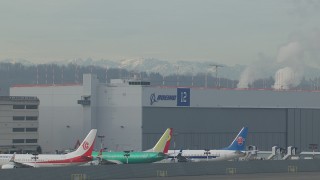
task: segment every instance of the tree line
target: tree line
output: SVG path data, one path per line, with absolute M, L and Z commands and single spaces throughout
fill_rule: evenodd
M 151 82 L 151 85 L 160 86 L 185 86 L 192 87 L 190 86 L 213 88 L 236 88 L 239 80 L 232 80 L 227 78 L 221 77 L 216 78 L 210 74 L 203 73 L 199 73 L 193 76 L 191 75 L 174 74 L 166 76 L 163 76 L 159 73 L 155 72 L 149 73 L 117 68 L 111 68 L 107 69 L 99 66 L 81 66 L 72 63 L 65 65 L 50 64 L 26 65 L 19 63 L 0 63 L 0 95 L 9 95 L 9 88 L 14 85 L 21 84 L 67 84 L 82 83 L 83 74 L 89 73 L 96 74 L 100 82 L 110 82 L 110 79 L 129 78 L 135 77 L 139 79 Z M 300 84 L 294 89 L 303 90 L 319 90 L 320 77 L 312 79 L 307 79 L 303 78 Z M 268 77 L 266 78 L 257 80 L 248 88 L 263 89 L 271 89 L 275 81 L 273 77 Z

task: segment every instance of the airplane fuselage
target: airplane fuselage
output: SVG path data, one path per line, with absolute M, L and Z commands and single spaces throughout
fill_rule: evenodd
M 2 169 L 17 168 L 25 168 L 50 167 L 65 166 L 69 166 L 83 164 L 87 163 L 93 159 L 91 155 L 93 149 L 97 131 L 96 129 L 92 129 L 80 145 L 76 150 L 67 154 L 0 154 L 0 165 Z
M 166 157 L 165 154 L 157 152 L 131 152 L 127 153 L 123 152 L 103 152 L 101 156 L 100 156 L 106 163 L 121 164 L 129 164 L 146 163 L 150 163 L 162 160 L 163 159 Z M 99 156 L 99 152 L 93 152 L 92 155 L 95 158 Z
M 60 154 L 62 155 L 56 154 L 47 154 L 49 155 L 43 154 L 36 155 L 28 154 L 14 154 L 16 155 L 10 154 L 0 154 L 0 165 L 2 166 L 8 164 L 10 164 L 10 159 L 14 156 L 15 156 L 14 161 L 16 161 L 15 166 L 19 167 L 18 165 L 19 163 L 32 167 L 49 167 L 66 166 L 70 166 L 82 164 L 86 163 L 91 158 L 89 157 L 80 157 L 82 156 L 74 157 L 70 157 L 66 154 Z
M 208 150 L 210 151 L 203 150 L 184 150 L 181 152 L 181 156 L 185 157 L 188 161 L 196 162 L 205 161 L 220 161 L 229 160 L 241 157 L 245 155 L 246 154 L 238 151 L 228 150 Z M 179 150 L 169 150 L 168 154 L 169 156 L 169 158 L 176 158 L 180 152 Z
M 217 161 L 230 160 L 241 157 L 246 155 L 247 154 L 243 151 L 245 150 L 245 145 L 248 132 L 248 128 L 247 127 L 243 127 L 235 138 L 228 147 L 216 150 L 169 150 L 168 153 L 169 158 L 174 159 L 178 159 L 178 162 L 195 161 L 193 162 L 204 161 Z

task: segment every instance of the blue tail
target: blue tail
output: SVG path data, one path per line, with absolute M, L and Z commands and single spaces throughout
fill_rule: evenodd
M 223 149 L 226 150 L 236 150 L 241 151 L 245 150 L 245 145 L 248 132 L 248 128 L 247 127 L 243 127 L 239 133 L 230 145 L 226 148 Z

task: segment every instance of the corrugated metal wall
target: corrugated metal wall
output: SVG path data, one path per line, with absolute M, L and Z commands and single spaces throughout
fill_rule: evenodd
M 288 114 L 288 126 L 287 134 L 288 144 L 291 145 L 295 146 L 299 148 L 298 150 L 306 151 L 310 150 L 309 148 L 309 144 L 318 144 L 320 147 L 320 136 L 319 138 L 320 132 L 319 133 L 320 125 L 320 110 L 318 109 L 289 109 L 287 110 Z
M 143 124 L 142 128 L 143 136 L 143 149 L 148 149 L 152 147 L 168 126 L 174 128 L 174 133 L 175 149 L 218 149 L 229 145 L 243 125 L 249 127 L 249 134 L 245 145 L 256 145 L 261 150 L 271 150 L 272 146 L 276 145 L 284 148 L 291 145 L 298 147 L 298 151 L 309 151 L 309 144 L 320 144 L 319 134 L 318 130 L 320 126 L 320 109 L 309 109 L 263 108 L 172 108 L 160 107 L 162 108 L 143 107 Z M 173 141 L 170 149 L 174 149 Z

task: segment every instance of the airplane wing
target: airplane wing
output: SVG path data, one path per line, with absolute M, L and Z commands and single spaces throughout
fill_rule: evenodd
M 85 156 L 81 156 L 81 158 L 87 161 L 92 161 L 94 159 L 91 157 Z
M 102 158 L 98 157 L 99 161 L 99 164 L 104 165 L 119 164 L 124 164 L 122 162 L 115 160 L 106 160 Z
M 102 152 L 100 149 L 100 151 L 97 157 L 95 157 L 99 160 L 99 164 L 102 165 L 119 164 L 124 164 L 122 162 L 115 160 L 107 160 L 102 157 Z
M 235 154 L 243 155 L 247 154 L 246 153 L 242 151 L 237 150 L 236 149 Z
M 31 164 L 27 163 L 13 162 L 12 162 L 14 166 L 14 167 L 21 168 L 33 168 L 36 167 Z
M 15 167 L 20 168 L 34 168 L 34 166 L 28 163 L 24 163 L 18 162 L 15 161 L 15 152 L 14 154 L 11 158 L 9 162 L 9 163 Z

